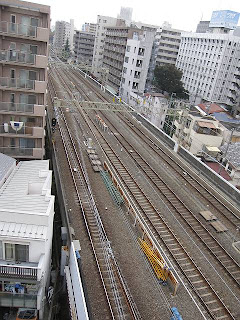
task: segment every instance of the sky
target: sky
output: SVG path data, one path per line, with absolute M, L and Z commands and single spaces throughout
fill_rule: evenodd
M 202 0 L 198 1 L 194 0 L 169 0 L 165 1 L 157 0 L 121 0 L 117 1 L 111 0 L 30 0 L 30 2 L 45 4 L 51 6 L 51 15 L 52 25 L 58 20 L 70 21 L 69 20 L 74 18 L 74 24 L 77 29 L 81 29 L 82 24 L 85 22 L 97 23 L 97 15 L 102 15 L 114 17 L 117 17 L 121 7 L 129 7 L 133 8 L 133 21 L 139 21 L 150 24 L 160 26 L 165 21 L 169 22 L 173 28 L 179 29 L 185 31 L 191 31 L 195 32 L 197 24 L 201 20 L 210 20 L 212 11 L 217 10 L 230 10 L 240 12 L 240 0 Z M 240 26 L 240 20 L 238 24 Z

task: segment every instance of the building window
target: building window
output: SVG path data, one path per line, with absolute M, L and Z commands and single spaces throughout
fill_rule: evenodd
M 125 62 L 128 63 L 129 59 L 129 57 L 125 57 Z
M 131 47 L 129 46 L 127 46 L 126 51 L 129 52 L 130 52 Z
M 29 260 L 29 246 L 27 245 L 15 244 L 9 243 L 5 243 L 5 260 L 11 260 L 22 262 L 28 262 Z

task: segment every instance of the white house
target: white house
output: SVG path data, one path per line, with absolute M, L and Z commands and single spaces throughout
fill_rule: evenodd
M 0 189 L 0 306 L 9 307 L 24 307 L 38 309 L 39 313 L 39 319 L 43 319 L 44 307 L 46 303 L 45 298 L 45 289 L 49 281 L 51 266 L 51 253 L 53 229 L 54 205 L 54 196 L 51 195 L 52 173 L 49 169 L 49 160 L 21 161 L 15 168 Z

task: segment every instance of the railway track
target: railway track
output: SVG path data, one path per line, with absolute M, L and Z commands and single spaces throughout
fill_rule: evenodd
M 106 319 L 137 319 L 142 319 L 135 304 L 122 274 L 112 251 L 109 240 L 105 231 L 90 188 L 87 172 L 84 165 L 84 161 L 79 148 L 77 148 L 76 143 L 73 137 L 65 116 L 62 109 L 58 107 L 57 115 L 59 130 L 70 170 L 76 194 L 76 200 L 78 201 L 80 208 L 80 213 L 83 217 L 91 245 L 102 286 L 108 307 L 108 311 L 106 313 Z M 50 79 L 49 91 L 52 92 L 52 98 L 56 96 L 56 92 L 53 92 L 53 86 Z
M 208 204 L 210 210 L 215 211 L 219 214 L 223 215 L 228 222 L 236 229 L 240 227 L 240 216 L 239 211 L 233 208 L 233 210 L 228 209 L 217 197 L 213 195 L 209 189 L 207 189 L 200 183 L 189 173 L 186 175 L 185 169 L 180 164 L 176 162 L 176 159 L 173 159 L 169 152 L 168 152 L 151 138 L 143 132 L 136 125 L 132 119 L 127 119 L 119 113 L 120 118 L 127 126 L 131 125 L 131 129 L 140 139 L 146 143 L 153 153 L 159 156 L 174 172 L 174 174 L 179 181 L 183 181 L 184 185 L 186 183 L 188 189 L 190 188 L 196 192 L 197 196 Z M 106 100 L 106 96 L 99 92 L 95 92 L 96 96 L 101 100 L 105 102 Z M 96 88 L 88 81 L 88 82 L 84 82 L 93 90 Z M 72 72 L 77 76 L 79 76 L 76 71 Z M 106 113 L 104 116 L 106 117 Z
M 115 168 L 129 192 L 135 200 L 144 217 L 144 219 L 158 239 L 161 242 L 168 248 L 169 252 L 174 259 L 185 276 L 193 289 L 201 301 L 205 309 L 211 317 L 213 319 L 234 319 L 232 314 L 221 300 L 199 268 L 197 266 L 176 237 L 172 231 L 148 198 L 142 191 L 140 187 L 128 171 L 119 158 L 107 142 L 101 133 L 102 138 L 101 145 L 110 161 Z

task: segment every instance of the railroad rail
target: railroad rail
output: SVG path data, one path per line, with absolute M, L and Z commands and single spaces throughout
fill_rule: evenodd
M 121 115 L 120 111 L 118 114 L 120 118 L 126 125 L 131 126 L 131 130 L 135 132 L 136 135 L 150 147 L 153 153 L 158 155 L 168 166 L 172 168 L 177 179 L 182 179 L 187 185 L 189 189 L 190 185 L 195 191 L 200 199 L 204 199 L 208 204 L 210 209 L 216 210 L 219 213 L 224 216 L 227 220 L 235 229 L 240 227 L 240 217 L 239 213 L 235 209 L 231 210 L 224 205 L 210 190 L 205 187 L 198 181 L 188 172 L 186 176 L 185 169 L 174 159 L 172 157 L 166 150 L 158 144 L 148 135 L 147 135 L 139 128 L 136 125 L 131 119 L 132 118 L 127 119 Z M 106 95 L 100 92 L 94 92 L 99 99 L 104 102 L 106 101 Z M 88 81 L 87 85 L 94 90 L 95 87 Z M 72 73 L 79 77 L 79 73 L 78 75 L 76 70 Z
M 56 108 L 56 115 L 63 144 L 69 166 L 81 212 L 85 223 L 95 259 L 103 287 L 106 299 L 109 309 L 109 316 L 113 319 L 142 319 L 130 293 L 129 289 L 118 265 L 111 248 L 110 242 L 105 231 L 93 197 L 84 163 L 84 161 L 79 148 L 77 148 L 63 111 L 61 108 Z M 53 86 L 50 75 L 49 84 L 50 82 L 49 91 L 53 92 Z M 51 98 L 57 95 L 55 91 Z
M 159 239 L 160 242 L 163 242 L 178 265 L 178 266 L 186 277 L 197 295 L 200 299 L 204 307 L 213 319 L 235 319 L 231 313 L 214 290 L 206 278 L 183 247 L 172 231 L 148 198 L 143 192 L 140 187 L 119 158 L 105 138 L 103 134 L 98 130 L 98 132 L 102 137 L 101 145 L 110 162 L 114 166 L 116 171 L 120 174 L 122 180 L 125 184 L 130 193 L 135 200 L 138 206 L 145 218 L 145 220 Z

